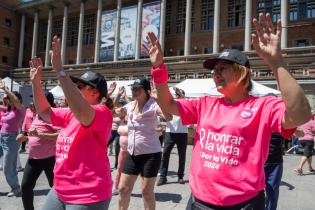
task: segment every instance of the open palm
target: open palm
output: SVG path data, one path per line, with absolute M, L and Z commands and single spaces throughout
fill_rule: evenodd
M 32 81 L 39 80 L 40 82 L 42 74 L 42 69 L 43 65 L 41 59 L 36 57 L 34 57 L 34 59 L 33 57 L 29 63 L 31 69 L 30 70 L 30 80 Z
M 277 29 L 275 30 L 270 16 L 269 14 L 265 15 L 264 14 L 260 14 L 260 24 L 254 17 L 253 22 L 257 32 L 257 34 L 252 34 L 252 43 L 258 55 L 270 65 L 274 65 L 273 64 L 282 60 L 281 48 L 280 44 L 281 38 L 281 31 L 282 27 L 281 22 L 282 21 L 278 20 L 277 25 Z
M 153 32 L 149 32 L 147 36 L 147 38 L 150 44 L 148 46 L 144 46 L 148 51 L 149 57 L 150 55 L 150 60 L 154 68 L 161 66 L 160 65 L 164 63 L 163 56 L 163 52 L 161 48 L 161 46 L 157 38 Z

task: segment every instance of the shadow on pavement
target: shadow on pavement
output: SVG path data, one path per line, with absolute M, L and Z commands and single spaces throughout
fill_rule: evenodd
M 168 193 L 155 193 L 155 195 L 156 201 L 160 202 L 164 202 L 171 201 L 174 203 L 180 203 L 181 199 L 182 201 L 182 196 L 180 194 Z M 137 197 L 141 198 L 142 196 L 142 194 L 134 194 L 134 193 L 130 195 L 133 197 Z
M 296 187 L 284 181 L 281 181 L 280 184 L 280 186 L 287 186 L 289 189 L 290 190 L 296 189 L 294 188 Z
M 38 196 L 47 195 L 50 190 L 51 189 L 44 189 L 42 190 L 34 190 L 34 196 Z

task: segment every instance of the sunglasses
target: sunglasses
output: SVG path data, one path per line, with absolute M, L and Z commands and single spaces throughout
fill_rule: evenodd
M 132 87 L 131 90 L 133 91 L 137 91 L 141 89 L 141 87 Z

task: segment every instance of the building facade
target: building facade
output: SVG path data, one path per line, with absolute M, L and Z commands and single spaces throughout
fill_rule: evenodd
M 207 57 L 214 56 L 225 48 L 233 48 L 244 50 L 250 58 L 253 69 L 254 80 L 260 80 L 271 87 L 275 86 L 274 78 L 271 72 L 252 50 L 250 33 L 254 30 L 251 23 L 253 17 L 258 18 L 258 13 L 270 13 L 273 21 L 282 20 L 283 27 L 282 34 L 282 45 L 289 68 L 310 95 L 315 95 L 315 73 L 314 69 L 315 55 L 315 0 L 160 0 L 160 19 L 159 38 L 164 50 L 166 61 L 170 69 L 170 79 L 175 82 L 188 78 L 208 78 L 210 73 L 202 68 L 202 61 Z M 134 6 L 138 11 L 135 19 L 140 20 L 143 15 L 143 5 L 157 1 L 147 0 L 67 0 L 39 0 L 21 4 L 11 5 L 8 13 L 1 12 L 4 26 L 7 19 L 12 19 L 12 30 L 7 26 L 3 30 L 13 31 L 9 41 L 12 45 L 12 50 L 4 50 L 8 55 L 7 63 L 10 68 L 15 70 L 10 73 L 19 81 L 27 83 L 27 70 L 29 58 L 34 55 L 41 57 L 45 66 L 44 79 L 51 83 L 56 82 L 51 71 L 49 55 L 50 43 L 53 35 L 58 35 L 62 41 L 62 55 L 66 70 L 71 74 L 78 74 L 87 69 L 91 69 L 101 72 L 110 80 L 119 80 L 132 79 L 138 75 L 145 75 L 149 77 L 148 69 L 150 65 L 149 60 L 140 55 L 141 41 L 141 22 L 137 21 L 136 29 L 135 52 L 134 57 L 126 59 L 119 59 L 119 41 L 120 27 L 116 27 L 114 33 L 113 59 L 103 62 L 100 58 L 100 48 L 102 41 L 102 13 L 108 11 L 115 10 L 118 23 L 123 24 L 124 18 L 120 17 L 123 9 Z M 4 35 L 10 32 L 3 32 L 3 43 L 9 42 Z M 2 55 L 2 66 L 6 60 L 6 55 Z

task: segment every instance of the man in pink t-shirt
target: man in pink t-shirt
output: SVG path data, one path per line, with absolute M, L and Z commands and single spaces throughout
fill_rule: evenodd
M 277 80 L 283 100 L 277 98 L 273 96 L 253 97 L 249 93 L 252 88 L 250 65 L 247 56 L 243 52 L 233 49 L 226 49 L 216 58 L 207 59 L 204 63 L 204 68 L 212 70 L 214 81 L 218 91 L 225 96 L 220 98 L 207 96 L 196 99 L 188 99 L 174 100 L 167 85 L 168 75 L 164 62 L 162 49 L 154 33 L 148 32 L 149 44 L 148 49 L 152 66 L 151 73 L 153 80 L 156 85 L 158 101 L 161 108 L 174 115 L 179 115 L 182 119 L 183 124 L 197 124 L 194 146 L 192 157 L 189 182 L 192 192 L 192 209 L 216 210 L 235 210 L 246 209 L 265 210 L 264 181 L 264 164 L 267 157 L 270 137 L 272 132 L 278 132 L 287 138 L 294 133 L 295 127 L 308 121 L 311 115 L 309 103 L 303 91 L 287 70 L 281 52 L 280 42 L 281 32 L 281 24 L 279 20 L 276 33 L 269 14 L 260 14 L 260 24 L 255 18 L 253 22 L 258 33 L 252 35 L 252 41 L 258 55 L 269 65 Z
M 30 62 L 31 70 L 30 75 L 33 88 L 34 101 L 37 112 L 43 120 L 61 128 L 60 133 L 57 139 L 54 174 L 54 186 L 48 195 L 42 210 L 64 210 L 70 208 L 74 210 L 84 209 L 87 210 L 104 210 L 108 209 L 111 198 L 112 181 L 111 178 L 109 160 L 106 153 L 112 122 L 112 113 L 108 108 L 100 103 L 103 97 L 107 98 L 107 85 L 105 79 L 101 74 L 89 71 L 84 74 L 79 78 L 73 77 L 70 78 L 63 69 L 60 52 L 60 40 L 55 36 L 52 43 L 51 59 L 53 68 L 56 72 L 58 78 L 70 108 L 51 108 L 45 97 L 40 84 L 42 69 L 42 63 L 40 59 L 35 57 Z
M 306 162 L 308 163 L 308 172 L 313 173 L 315 172 L 314 168 L 312 166 L 312 158 L 314 145 L 315 127 L 315 115 L 313 115 L 312 119 L 306 123 L 298 127 L 298 130 L 302 132 L 303 134 L 299 139 L 300 144 L 303 146 L 303 155 L 297 168 L 293 170 L 299 175 L 303 175 L 303 167 Z

